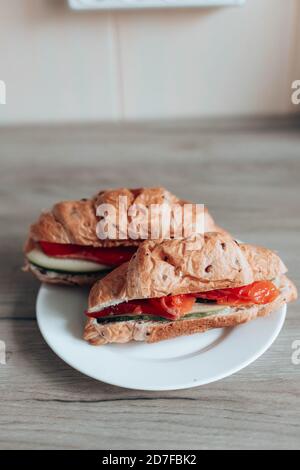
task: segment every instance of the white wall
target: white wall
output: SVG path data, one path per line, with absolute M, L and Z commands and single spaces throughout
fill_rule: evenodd
M 7 105 L 0 105 L 0 123 L 11 123 L 45 121 L 62 121 L 181 117 L 268 113 L 285 113 L 291 110 L 290 97 L 290 82 L 297 77 L 296 58 L 299 35 L 299 0 L 247 0 L 243 7 L 202 10 L 178 10 L 104 13 L 94 12 L 71 12 L 63 0 L 0 0 L 0 79 L 7 83 Z

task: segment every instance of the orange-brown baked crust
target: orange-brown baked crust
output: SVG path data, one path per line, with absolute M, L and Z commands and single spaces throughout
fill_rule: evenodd
M 112 204 L 116 209 L 117 221 L 119 213 L 118 202 L 120 196 L 127 196 L 128 200 L 128 206 L 135 204 L 143 204 L 148 207 L 151 204 L 160 204 L 164 203 L 170 206 L 174 204 L 182 205 L 188 202 L 178 198 L 164 188 L 144 188 L 134 189 L 121 188 L 110 190 L 102 191 L 90 199 L 86 199 L 75 201 L 68 201 L 60 202 L 54 205 L 51 211 L 42 213 L 37 222 L 30 227 L 29 239 L 33 241 L 44 241 L 65 244 L 74 244 L 86 246 L 103 247 L 126 246 L 139 245 L 141 241 L 132 239 L 100 240 L 97 235 L 96 230 L 97 224 L 100 220 L 96 213 L 97 207 L 101 204 Z M 224 231 L 216 225 L 209 212 L 205 209 L 205 231 L 211 231 L 215 230 Z M 132 220 L 128 217 L 128 223 Z M 117 230 L 120 228 L 117 224 Z
M 288 271 L 277 254 L 265 248 L 246 244 L 239 244 L 228 235 L 214 232 L 196 236 L 193 240 L 184 239 L 178 240 L 146 241 L 139 246 L 138 250 L 128 262 L 116 269 L 94 285 L 89 296 L 89 308 L 103 307 L 133 299 L 151 298 L 195 292 L 200 292 L 244 285 L 260 280 L 272 279 Z

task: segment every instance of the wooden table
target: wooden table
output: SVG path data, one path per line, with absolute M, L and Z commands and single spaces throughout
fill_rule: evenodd
M 218 222 L 241 239 L 266 245 L 279 251 L 289 267 L 291 277 L 300 285 L 300 212 L 299 208 L 300 142 L 299 122 L 295 119 L 258 120 L 167 123 L 161 124 L 4 128 L 0 129 L 0 153 L 1 175 L 0 195 L 1 231 L 0 340 L 6 341 L 7 363 L 0 366 L 0 448 L 16 449 L 97 449 L 164 448 L 168 449 L 245 448 L 300 448 L 300 367 L 292 364 L 292 342 L 300 337 L 299 303 L 290 304 L 287 320 L 282 332 L 269 351 L 253 364 L 235 375 L 219 382 L 190 390 L 154 393 L 126 390 L 101 383 L 84 376 L 61 361 L 46 345 L 38 330 L 35 318 L 35 301 L 39 286 L 36 280 L 22 272 L 22 247 L 28 226 L 40 211 L 58 200 L 88 196 L 101 188 L 120 186 L 164 185 L 180 196 L 206 203 Z

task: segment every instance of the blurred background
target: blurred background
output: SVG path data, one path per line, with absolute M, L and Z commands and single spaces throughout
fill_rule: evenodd
M 67 0 L 10 0 L 1 2 L 0 29 L 0 79 L 7 83 L 7 105 L 0 107 L 0 124 L 109 121 L 254 115 L 282 115 L 296 111 L 291 102 L 291 81 L 300 76 L 300 8 L 298 0 L 246 0 L 243 6 L 222 8 L 149 10 L 102 12 L 93 11 L 79 12 L 69 9 Z

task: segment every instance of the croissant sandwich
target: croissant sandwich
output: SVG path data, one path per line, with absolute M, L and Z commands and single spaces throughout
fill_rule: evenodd
M 149 241 L 144 241 L 130 260 L 113 271 L 94 285 L 90 293 L 88 310 L 85 312 L 88 318 L 83 337 L 93 345 L 101 345 L 109 343 L 125 343 L 131 340 L 153 342 L 201 332 L 214 328 L 235 326 L 269 314 L 285 303 L 296 299 L 297 293 L 295 286 L 285 275 L 287 269 L 277 254 L 268 249 L 248 244 L 238 243 L 227 234 L 214 232 L 196 236 L 192 239 Z
M 28 238 L 25 247 L 25 271 L 30 271 L 43 282 L 65 284 L 92 284 L 109 271 L 129 260 L 143 239 L 151 238 L 148 233 L 144 233 L 143 237 L 138 238 L 122 233 L 119 223 L 120 219 L 119 215 L 120 211 L 119 203 L 120 197 L 126 198 L 128 206 L 134 205 L 148 207 L 153 204 L 164 204 L 170 207 L 177 205 L 182 206 L 188 202 L 178 198 L 163 188 L 150 188 L 132 189 L 122 188 L 113 190 L 102 191 L 90 199 L 84 199 L 76 201 L 66 201 L 55 204 L 51 211 L 42 213 L 37 222 L 31 226 Z M 97 208 L 102 205 L 109 205 L 115 208 L 116 222 L 115 227 L 117 235 L 114 240 L 110 238 L 100 239 L 97 233 L 97 225 L 101 219 L 97 212 Z M 204 214 L 204 231 L 222 231 L 215 224 L 209 213 L 205 209 Z M 127 222 L 130 223 L 130 216 L 126 213 Z

